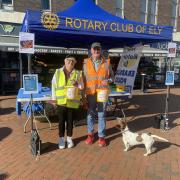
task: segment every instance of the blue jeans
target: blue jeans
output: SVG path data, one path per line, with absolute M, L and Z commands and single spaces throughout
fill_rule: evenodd
M 88 133 L 93 133 L 94 129 L 94 122 L 95 118 L 98 118 L 98 136 L 100 137 L 104 137 L 105 135 L 105 130 L 106 124 L 105 117 L 106 107 L 106 103 L 98 102 L 97 101 L 97 95 L 95 94 L 93 95 L 87 95 L 88 107 L 87 117 L 87 121 Z

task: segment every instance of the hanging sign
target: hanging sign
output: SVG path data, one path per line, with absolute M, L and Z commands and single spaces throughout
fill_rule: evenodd
M 168 44 L 168 57 L 176 57 L 176 43 L 170 42 Z
M 174 85 L 174 71 L 167 71 L 166 74 L 166 78 L 165 85 Z
M 24 92 L 22 93 L 26 94 L 29 94 L 38 93 L 38 75 L 36 74 L 24 74 L 23 77 L 23 86 Z
M 126 91 L 130 93 L 132 92 L 136 75 L 137 69 L 141 55 L 142 55 L 142 51 L 143 47 L 142 45 L 137 45 L 133 47 L 128 47 L 124 48 L 124 50 L 121 58 L 118 65 L 117 71 L 115 77 L 115 81 L 113 82 L 117 85 L 125 86 L 124 87 L 125 91 Z
M 35 38 L 33 33 L 20 32 L 19 35 L 19 53 L 23 53 L 34 54 L 34 38 Z

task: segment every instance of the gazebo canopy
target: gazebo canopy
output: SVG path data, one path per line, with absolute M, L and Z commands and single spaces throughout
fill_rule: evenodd
M 77 0 L 71 7 L 64 11 L 56 14 L 45 12 L 27 10 L 22 27 L 21 31 L 35 33 L 35 44 L 41 45 L 50 46 L 73 48 L 89 48 L 90 44 L 95 41 L 101 42 L 104 48 L 114 48 L 119 47 L 130 46 L 139 43 L 145 44 L 157 42 L 170 41 L 172 40 L 173 27 L 169 26 L 161 26 L 146 24 L 139 22 L 132 21 L 115 16 L 105 11 L 98 6 L 91 0 Z

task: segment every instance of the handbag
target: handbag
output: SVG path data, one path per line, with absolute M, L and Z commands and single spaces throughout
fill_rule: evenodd
M 31 132 L 30 146 L 32 155 L 36 156 L 41 154 L 41 142 L 40 137 L 37 130 L 36 129 L 32 129 Z

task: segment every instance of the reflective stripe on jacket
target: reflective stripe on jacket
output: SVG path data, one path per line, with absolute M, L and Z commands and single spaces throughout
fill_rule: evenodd
M 109 71 L 110 59 L 106 60 L 103 58 L 102 57 L 102 61 L 98 68 L 98 70 L 96 71 L 93 63 L 91 58 L 88 58 L 84 60 L 84 65 L 83 67 L 84 73 L 86 84 L 85 83 L 86 89 L 86 94 L 95 94 L 97 89 L 108 89 L 108 85 L 104 86 L 102 85 L 102 81 L 104 80 L 108 80 L 109 76 Z
M 68 79 L 66 83 L 65 75 L 63 69 L 63 68 L 56 70 L 55 74 L 56 76 L 56 85 L 57 85 L 55 89 L 56 98 L 57 102 L 57 105 L 65 105 L 67 107 L 74 108 L 78 108 L 80 103 L 80 94 L 74 99 L 67 99 L 66 96 L 67 91 L 66 86 L 73 86 L 73 82 L 75 81 L 79 81 L 81 74 L 81 72 L 77 70 L 73 70 L 71 74 L 69 79 Z

